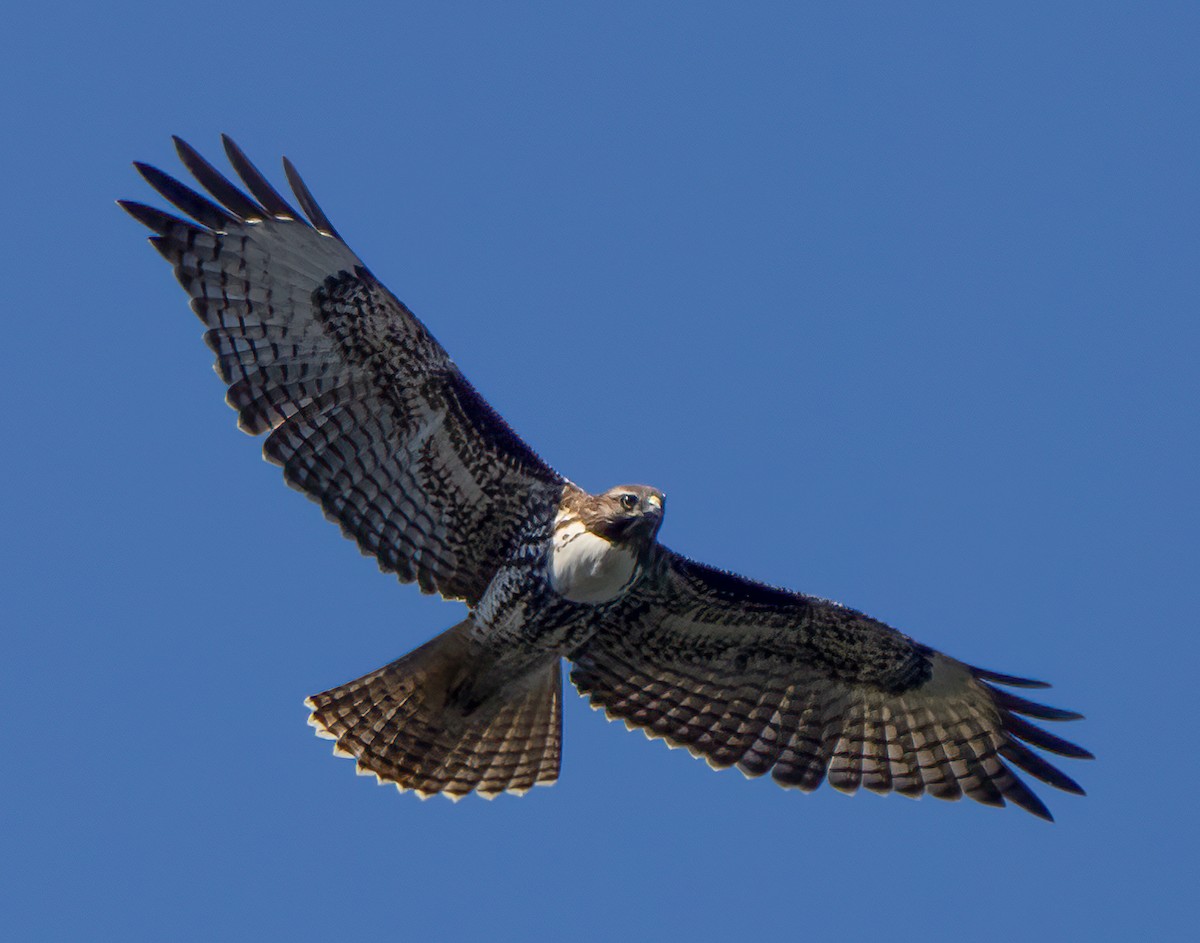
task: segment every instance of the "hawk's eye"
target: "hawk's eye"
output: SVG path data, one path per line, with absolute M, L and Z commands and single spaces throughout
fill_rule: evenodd
M 621 495 L 620 500 L 621 506 L 627 510 L 632 510 L 637 506 L 638 500 L 634 494 L 626 493 Z

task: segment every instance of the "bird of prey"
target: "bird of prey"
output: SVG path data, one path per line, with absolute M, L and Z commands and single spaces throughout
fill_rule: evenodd
M 149 165 L 134 164 L 146 181 L 187 219 L 132 200 L 120 205 L 154 233 L 150 240 L 188 293 L 243 431 L 266 438 L 263 455 L 388 573 L 469 607 L 465 619 L 394 663 L 307 699 L 311 724 L 364 773 L 422 795 L 521 793 L 556 780 L 560 767 L 562 659 L 571 662 L 570 679 L 597 709 L 709 761 L 809 792 L 826 780 L 835 788 L 1016 805 L 1049 820 L 1047 807 L 1014 770 L 1074 794 L 1084 790 L 1030 746 L 1067 757 L 1088 758 L 1090 753 L 1025 719 L 1069 720 L 1081 715 L 1030 701 L 1006 689 L 1046 685 L 959 662 L 862 613 L 827 600 L 762 584 L 681 556 L 657 542 L 666 498 L 658 488 L 627 484 L 591 495 L 548 466 L 481 397 L 422 323 L 370 272 L 335 229 L 289 161 L 283 163 L 299 213 L 227 137 L 224 150 L 243 187 L 232 182 L 185 142 L 174 139 L 179 157 L 208 197 Z

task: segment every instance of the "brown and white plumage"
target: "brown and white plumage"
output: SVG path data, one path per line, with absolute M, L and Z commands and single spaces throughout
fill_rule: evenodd
M 466 620 L 389 666 L 309 699 L 312 724 L 366 773 L 423 795 L 520 792 L 557 778 L 561 749 L 560 659 L 571 659 L 573 683 L 609 714 L 708 760 L 809 791 L 827 779 L 834 787 L 1016 804 L 1047 819 L 1050 814 L 1012 767 L 1071 793 L 1081 788 L 1028 745 L 1073 758 L 1090 754 L 1023 719 L 1066 720 L 1080 716 L 1025 700 L 1002 689 L 1041 684 L 966 666 L 863 614 L 820 599 L 765 586 L 686 559 L 656 543 L 665 500 L 658 489 L 628 484 L 591 496 L 550 469 L 482 399 L 419 320 L 374 277 L 341 238 L 288 161 L 283 168 L 304 216 L 287 203 L 227 137 L 225 149 L 245 191 L 176 138 L 177 153 L 211 200 L 152 167 L 136 165 L 147 181 L 190 220 L 132 201 L 121 205 L 156 234 L 151 239 L 188 293 L 244 431 L 267 435 L 263 455 L 386 571 L 471 607 Z
M 476 603 L 501 561 L 513 529 L 528 518 L 531 502 L 556 505 L 563 481 L 520 440 L 478 394 L 420 322 L 378 282 L 338 236 L 291 168 L 288 172 L 312 226 L 271 187 L 230 139 L 224 138 L 228 156 L 258 202 L 241 192 L 185 143 L 175 139 L 180 157 L 220 206 L 146 164 L 135 165 L 149 183 L 196 222 L 189 222 L 140 203 L 122 202 L 126 210 L 157 233 L 151 242 L 172 265 L 206 331 L 205 337 L 242 428 L 252 434 L 268 433 L 263 456 L 282 467 L 287 482 L 313 499 L 367 553 L 405 582 L 417 581 L 423 590 Z
M 558 776 L 561 751 L 561 672 L 558 658 L 541 672 L 527 674 L 493 710 L 462 711 L 447 693 L 455 690 L 476 666 L 470 655 L 469 622 L 464 622 L 398 660 L 359 679 L 309 699 L 318 735 L 339 741 L 335 752 L 358 759 L 359 772 L 416 792 L 423 797 L 439 793 L 458 799 L 473 790 L 489 797 L 504 791 L 523 793 L 535 785 L 552 783 Z
M 1022 720 L 1021 714 L 1053 720 L 1075 719 L 1080 715 L 1032 703 L 993 686 L 998 683 L 1036 688 L 1043 684 L 970 667 L 919 644 L 870 617 L 828 601 L 775 589 L 681 558 L 663 548 L 650 573 L 588 645 L 573 655 L 572 682 L 608 715 L 706 759 L 714 768 L 739 767 L 748 777 L 770 773 L 779 784 L 810 791 L 825 781 L 848 793 L 858 789 L 955 799 L 963 795 L 994 806 L 1010 801 L 1046 818 L 1047 808 L 1009 768 L 1010 763 L 1056 787 L 1081 794 L 1080 786 L 1023 745 L 1022 741 L 1074 758 L 1090 754 Z

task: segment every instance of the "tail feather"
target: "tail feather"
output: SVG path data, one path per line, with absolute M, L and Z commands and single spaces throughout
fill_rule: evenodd
M 440 793 L 456 799 L 473 791 L 489 798 L 501 792 L 524 793 L 537 784 L 549 784 L 557 779 L 561 755 L 561 672 L 559 660 L 536 667 L 530 674 L 504 685 L 482 703 L 466 709 L 455 695 L 471 684 L 481 669 L 468 639 L 469 619 L 400 659 L 365 676 L 305 700 L 312 712 L 309 721 L 319 736 L 336 740 L 335 753 L 355 758 L 358 772 L 396 785 L 401 791 L 413 790 L 423 797 Z

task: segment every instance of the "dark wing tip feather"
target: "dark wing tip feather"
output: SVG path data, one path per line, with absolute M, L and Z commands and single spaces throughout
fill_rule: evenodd
M 224 208 L 214 203 L 169 175 L 151 165 L 135 161 L 134 166 L 144 179 L 165 199 L 201 224 L 213 230 L 219 230 L 237 221 Z
M 976 667 L 969 666 L 970 670 L 975 677 L 979 679 L 1008 686 L 1030 688 L 1048 688 L 1052 685 L 1046 682 L 1010 675 Z
M 127 200 L 117 200 L 118 205 L 136 220 L 152 230 L 160 234 L 165 234 L 178 225 L 188 226 L 192 225 L 185 220 L 164 212 L 159 209 L 137 201 Z
M 1004 729 L 1011 735 L 1048 751 L 1066 757 L 1080 759 L 1094 759 L 1094 755 L 1088 750 L 1048 732 L 1012 713 L 1006 713 L 1003 718 Z
M 209 162 L 184 140 L 177 136 L 172 136 L 180 160 L 202 186 L 222 205 L 242 220 L 260 220 L 266 216 L 266 210 L 257 204 L 212 166 Z
M 1048 822 L 1055 822 L 1053 815 L 1045 804 L 1019 777 L 1014 774 L 1003 792 L 1003 799 Z
M 1002 757 L 1041 781 L 1066 792 L 1082 796 L 1086 794 L 1084 790 L 1076 781 L 1020 742 L 1010 739 L 997 750 Z
M 174 267 L 180 262 L 180 252 L 173 240 L 165 236 L 153 236 L 148 239 L 155 250 L 167 261 Z M 181 282 L 185 277 L 190 280 L 190 276 L 179 275 Z M 186 288 L 188 283 L 184 283 Z
M 1064 721 L 1083 719 L 1083 715 L 1077 712 L 1057 708 L 1031 701 L 983 682 L 981 682 L 998 706 L 1006 710 L 1045 720 Z
M 239 176 L 251 193 L 272 216 L 293 219 L 299 221 L 304 218 L 295 210 L 285 200 L 266 179 L 238 146 L 228 135 L 222 134 L 222 141 L 229 160 Z
M 1077 759 L 1094 759 L 1094 755 L 1084 748 L 1057 736 L 1026 720 L 1021 715 L 1052 721 L 1081 720 L 1082 714 L 1037 703 L 993 686 L 997 684 L 1030 688 L 1048 688 L 1050 684 L 972 667 L 971 672 L 986 690 L 1000 712 L 1005 742 L 999 749 L 1000 755 L 1013 765 L 1049 785 L 1072 794 L 1085 795 L 1084 789 L 1073 779 L 1030 748 L 1028 744 L 1061 756 Z M 1049 821 L 1054 821 L 1043 803 L 1014 773 L 1013 782 L 1005 793 L 1006 798 L 1030 812 Z
M 294 193 L 302 208 L 315 228 L 319 231 L 344 242 L 342 238 L 314 198 L 293 164 L 287 157 L 283 157 L 283 165 L 285 174 Z

